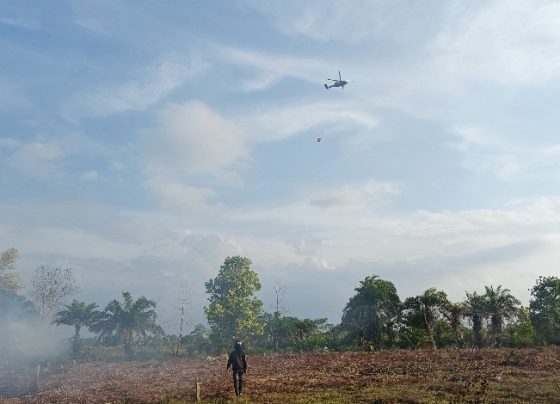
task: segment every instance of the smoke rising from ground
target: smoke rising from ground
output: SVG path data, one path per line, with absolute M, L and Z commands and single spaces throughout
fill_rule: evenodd
M 23 320 L 10 320 L 0 323 L 2 330 L 0 333 L 0 359 L 3 364 L 15 365 L 56 358 L 68 355 L 70 348 L 68 330 L 63 330 L 49 324 Z

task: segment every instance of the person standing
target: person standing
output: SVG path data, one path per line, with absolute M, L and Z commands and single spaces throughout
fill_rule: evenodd
M 230 366 L 232 368 L 234 389 L 237 396 L 242 396 L 243 381 L 243 377 L 246 372 L 248 367 L 246 355 L 243 348 L 241 341 L 236 341 L 234 345 L 234 349 L 230 354 L 228 360 L 226 370 L 229 370 Z

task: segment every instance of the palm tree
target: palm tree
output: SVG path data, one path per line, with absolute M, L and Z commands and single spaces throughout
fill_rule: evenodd
M 98 307 L 95 303 L 87 304 L 84 302 L 79 302 L 74 299 L 70 305 L 65 305 L 66 309 L 58 312 L 55 314 L 55 318 L 52 323 L 58 325 L 68 325 L 74 327 L 74 335 L 72 338 L 72 351 L 74 356 L 78 356 L 80 347 L 79 346 L 80 331 L 82 326 L 91 327 L 98 318 L 100 313 L 95 309 Z
M 433 349 L 437 348 L 434 333 L 435 335 L 435 326 L 436 322 L 445 308 L 449 303 L 446 293 L 435 288 L 429 288 L 421 295 L 411 297 L 406 299 L 403 306 L 405 311 L 409 312 L 412 318 L 418 319 L 424 329 L 428 334 Z
M 466 307 L 465 315 L 471 318 L 473 330 L 474 343 L 476 347 L 481 348 L 483 347 L 482 330 L 483 322 L 487 315 L 486 308 L 485 299 L 484 295 L 479 295 L 476 291 L 471 294 L 466 292 L 467 299 L 465 303 Z
M 462 302 L 456 303 L 449 302 L 446 306 L 443 313 L 449 322 L 458 347 L 463 349 L 465 342 L 463 333 L 461 328 L 462 324 L 462 320 L 467 314 L 467 304 Z
M 156 304 L 153 300 L 150 300 L 143 296 L 134 300 L 129 292 L 122 292 L 123 299 L 122 303 L 116 300 L 111 301 L 104 310 L 99 321 L 94 326 L 92 330 L 101 333 L 101 336 L 114 333 L 123 339 L 125 352 L 130 356 L 134 356 L 134 347 L 138 341 L 138 336 L 145 336 L 150 332 L 156 332 L 161 330 L 155 323 L 157 315 L 155 310 Z
M 491 287 L 485 286 L 485 293 L 484 298 L 486 311 L 490 318 L 491 331 L 493 336 L 495 346 L 499 346 L 501 343 L 501 337 L 503 330 L 504 321 L 511 318 L 518 313 L 518 306 L 520 305 L 520 301 L 511 294 L 509 289 L 503 289 L 500 284 L 495 290 L 492 285 Z

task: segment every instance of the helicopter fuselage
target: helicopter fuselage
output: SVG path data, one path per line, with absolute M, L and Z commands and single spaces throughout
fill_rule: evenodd
M 343 88 L 349 82 L 342 80 L 338 80 L 340 81 L 336 81 L 331 85 L 330 86 L 326 84 L 324 85 L 326 89 L 328 89 L 334 87 L 341 87 Z

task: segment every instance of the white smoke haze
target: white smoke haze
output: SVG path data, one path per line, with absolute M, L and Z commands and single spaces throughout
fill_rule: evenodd
M 22 366 L 34 365 L 43 361 L 51 361 L 59 359 L 65 359 L 69 357 L 71 347 L 70 342 L 73 330 L 69 327 L 57 327 L 46 322 L 24 318 L 18 319 L 11 319 L 0 320 L 0 327 L 3 329 L 0 332 L 0 367 L 4 367 L 8 371 L 14 368 L 18 368 Z
M 0 343 L 3 348 L 4 360 L 12 360 L 17 359 L 25 361 L 50 359 L 68 355 L 70 351 L 70 340 L 72 333 L 68 327 L 64 327 L 60 328 L 53 325 L 42 323 L 34 323 L 23 320 L 14 320 L 2 324 L 4 331 L 1 335 Z

